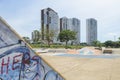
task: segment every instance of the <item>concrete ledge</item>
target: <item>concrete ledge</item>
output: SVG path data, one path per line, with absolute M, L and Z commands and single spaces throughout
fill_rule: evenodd
M 109 54 L 112 54 L 112 50 L 105 50 L 104 49 L 103 54 L 107 54 L 105 53 Z

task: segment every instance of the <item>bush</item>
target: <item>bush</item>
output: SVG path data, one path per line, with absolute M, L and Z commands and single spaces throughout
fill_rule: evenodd
M 51 45 L 50 46 L 50 47 L 48 45 L 44 44 L 30 44 L 31 47 L 34 48 L 65 48 L 65 45 L 56 44 L 55 46 L 55 44 Z M 80 49 L 84 47 L 85 46 L 75 45 L 68 45 L 67 48 L 72 49 Z

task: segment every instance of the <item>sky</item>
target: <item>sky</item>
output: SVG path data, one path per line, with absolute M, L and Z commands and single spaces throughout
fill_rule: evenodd
M 0 16 L 7 21 L 8 24 L 14 29 L 22 36 L 27 36 L 31 38 L 31 32 L 34 30 L 40 30 L 41 25 L 40 20 L 40 13 L 41 9 L 47 8 L 49 7 L 53 9 L 53 10 L 57 12 L 60 18 L 65 16 L 69 18 L 78 18 L 81 22 L 81 42 L 86 42 L 86 19 L 90 18 L 94 18 L 97 20 L 98 26 L 98 40 L 102 42 L 109 40 L 117 41 L 120 36 L 120 0 L 0 0 Z

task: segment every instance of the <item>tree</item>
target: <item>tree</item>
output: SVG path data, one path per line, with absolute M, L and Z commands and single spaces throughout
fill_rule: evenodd
M 97 41 L 93 41 L 92 44 L 93 46 L 97 47 L 101 47 L 102 45 L 100 41 L 96 40 Z
M 120 42 L 120 37 L 118 39 Z
M 30 43 L 30 38 L 28 37 L 23 37 L 24 40 L 28 43 Z
M 106 47 L 113 47 L 114 45 L 113 41 L 109 40 L 107 41 L 104 42 L 104 43 Z
M 119 41 L 114 41 L 116 42 L 113 42 L 115 48 L 119 48 L 120 44 Z
M 33 43 L 38 43 L 40 39 L 40 35 L 41 36 L 39 31 L 38 30 L 34 30 L 32 33 L 32 39 Z
M 55 32 L 56 31 L 52 30 L 47 31 L 49 30 L 45 30 L 44 36 L 45 34 L 45 40 L 46 40 L 49 47 L 50 47 L 50 42 L 54 42 L 53 41 L 55 37 Z
M 76 38 L 76 32 L 68 30 L 64 30 L 60 32 L 58 36 L 58 38 L 60 41 L 61 42 L 65 42 L 66 44 L 66 49 L 67 47 L 68 41 L 73 40 L 77 39 Z

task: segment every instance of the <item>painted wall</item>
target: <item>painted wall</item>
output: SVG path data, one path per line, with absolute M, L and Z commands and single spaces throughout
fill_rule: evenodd
M 38 56 L 34 53 L 34 51 L 29 48 L 16 34 L 12 29 L 11 30 L 9 26 L 0 16 L 0 80 L 65 80 L 56 72 L 48 65 Z

